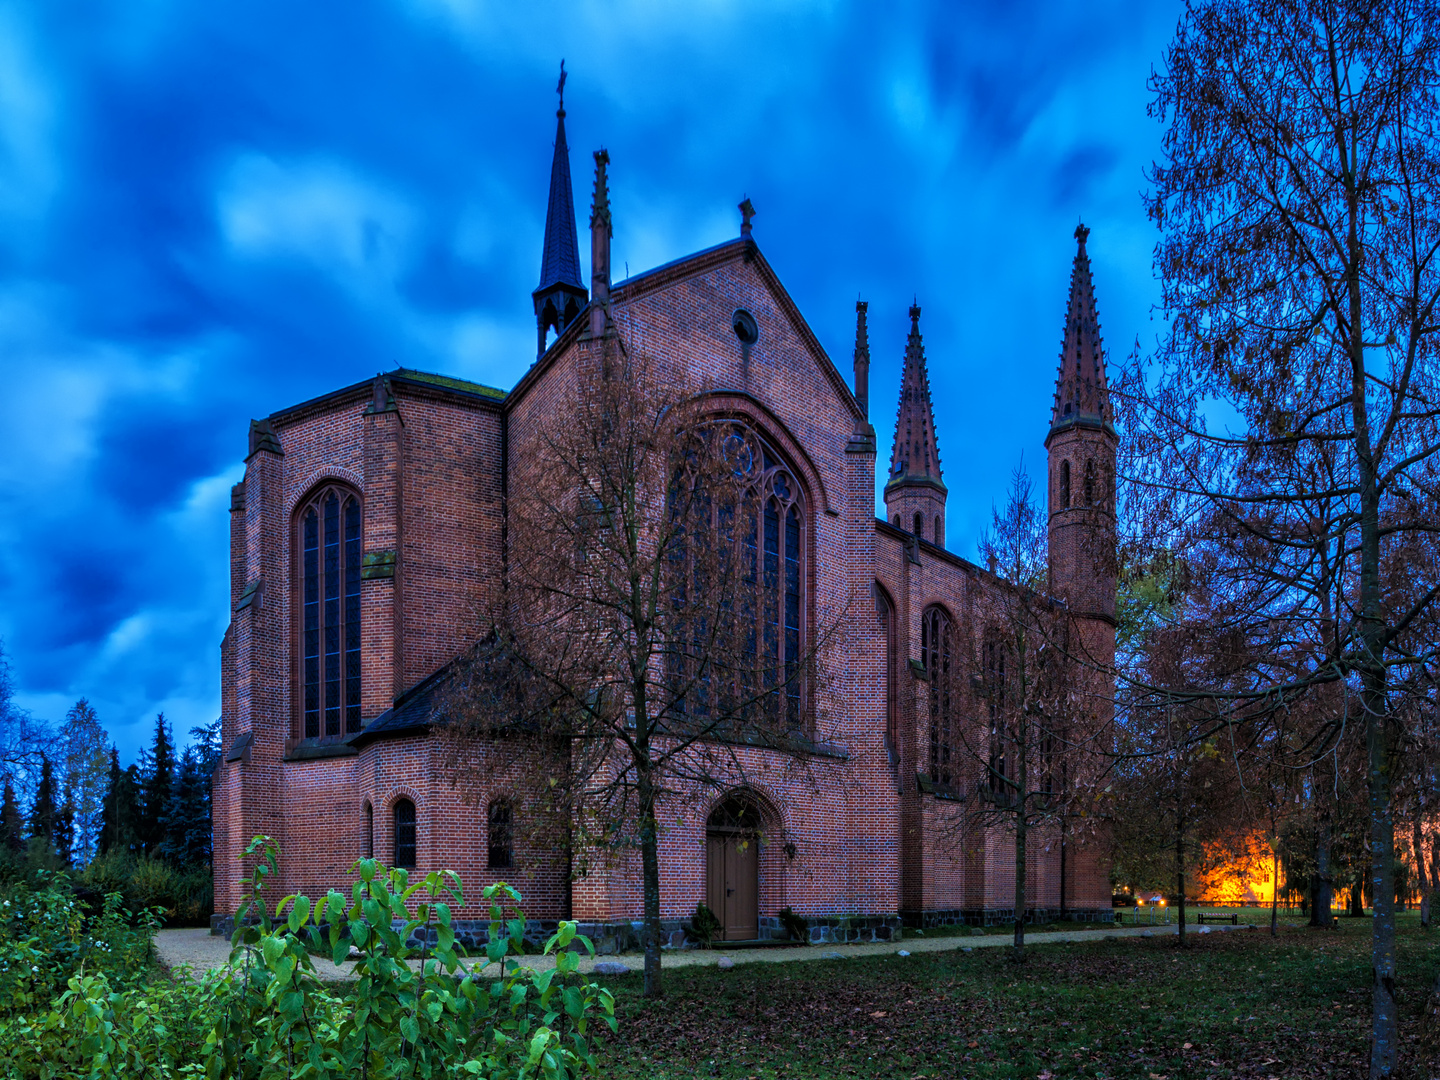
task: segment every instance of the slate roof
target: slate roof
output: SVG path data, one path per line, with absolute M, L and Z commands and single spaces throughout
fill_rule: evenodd
M 440 692 L 457 661 L 452 661 L 403 693 L 390 708 L 368 723 L 363 730 L 348 741 L 357 749 L 377 739 L 420 734 L 430 729 Z
M 565 113 L 563 108 L 557 111 L 557 131 L 554 150 L 543 250 L 541 273 L 537 293 L 560 283 L 585 291 L 581 276 L 572 187 L 564 122 Z

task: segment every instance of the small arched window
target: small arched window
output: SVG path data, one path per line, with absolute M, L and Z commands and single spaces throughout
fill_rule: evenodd
M 893 523 L 894 527 L 898 529 L 902 528 L 901 523 L 901 516 L 897 513 L 894 517 Z
M 929 678 L 930 708 L 930 777 L 937 784 L 949 786 L 954 782 L 952 767 L 952 711 L 953 707 L 952 676 L 952 623 L 947 613 L 939 607 L 931 607 L 922 618 L 921 660 Z
M 942 517 L 938 514 L 934 520 L 934 542 L 937 547 L 943 547 L 943 532 Z
M 299 721 L 299 737 L 306 739 L 335 739 L 361 730 L 361 614 L 362 510 L 359 495 L 345 487 L 329 483 L 319 489 L 297 510 L 295 532 L 296 604 Z
M 1097 501 L 1096 482 L 1096 473 L 1093 459 L 1087 459 L 1084 474 L 1084 506 L 1095 506 Z
M 919 538 L 923 538 L 923 515 L 919 512 L 915 512 L 913 519 L 913 533 Z
M 508 868 L 514 865 L 512 804 L 506 799 L 496 799 L 489 803 L 487 811 L 488 852 L 487 866 L 493 869 Z
M 367 800 L 364 805 L 364 847 L 365 857 L 374 858 L 374 811 L 372 803 Z
M 417 866 L 417 842 L 416 809 L 412 801 L 403 797 L 395 801 L 393 808 L 393 861 L 395 866 L 411 869 Z
M 1068 509 L 1070 503 L 1070 491 L 1071 487 L 1070 472 L 1070 464 L 1068 460 L 1063 460 L 1060 465 L 1059 482 L 1058 509 Z

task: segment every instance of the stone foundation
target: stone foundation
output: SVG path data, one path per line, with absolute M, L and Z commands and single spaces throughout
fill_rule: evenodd
M 943 909 L 901 912 L 901 918 L 906 928 L 927 929 L 949 926 L 1014 926 L 1014 909 L 997 908 L 993 909 Z M 1027 908 L 1025 923 L 1038 925 L 1065 920 L 1080 922 L 1114 922 L 1113 908 L 1095 909 L 1068 909 L 1062 912 L 1059 908 Z

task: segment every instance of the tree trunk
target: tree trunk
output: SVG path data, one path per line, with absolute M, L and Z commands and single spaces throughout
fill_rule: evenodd
M 660 935 L 660 888 L 658 864 L 658 831 L 653 778 L 647 773 L 641 773 L 638 785 L 638 802 L 643 878 L 643 925 L 644 973 L 643 997 L 656 998 L 662 995 Z
M 1181 948 L 1186 947 L 1186 907 L 1185 884 L 1184 847 L 1183 831 L 1177 831 L 1175 850 L 1175 869 L 1177 885 L 1178 903 L 1178 941 Z
M 1278 844 L 1272 852 L 1272 868 L 1273 872 L 1272 885 L 1272 905 L 1270 925 L 1271 937 L 1278 937 L 1278 896 L 1280 888 L 1279 871 Z
M 1396 1066 L 1398 1034 L 1398 1009 L 1395 993 L 1396 964 L 1395 937 L 1394 839 L 1391 797 L 1390 752 L 1382 714 L 1372 713 L 1367 728 L 1369 767 L 1371 854 L 1370 877 L 1373 911 L 1372 945 L 1373 993 L 1373 1035 L 1370 1071 L 1372 1080 L 1394 1076 Z M 1367 709 L 1384 709 L 1383 694 L 1366 696 Z
M 1014 894 L 1015 912 L 1012 960 L 1021 963 L 1024 959 L 1024 925 L 1026 898 L 1027 824 L 1025 820 L 1024 805 L 1022 800 L 1020 810 L 1016 815 L 1015 868 L 1015 889 Z
M 1316 851 L 1316 865 L 1312 880 L 1312 900 L 1310 922 L 1310 927 L 1327 928 L 1332 927 L 1333 879 L 1330 872 L 1330 829 L 1328 821 L 1322 821 L 1317 828 Z
M 1412 820 L 1413 838 L 1419 893 L 1420 925 L 1428 929 L 1430 920 L 1430 892 L 1423 841 L 1424 839 L 1420 815 L 1418 809 Z
M 1357 871 L 1357 876 L 1351 887 L 1348 911 L 1349 916 L 1359 918 L 1364 916 L 1364 893 L 1365 871 Z

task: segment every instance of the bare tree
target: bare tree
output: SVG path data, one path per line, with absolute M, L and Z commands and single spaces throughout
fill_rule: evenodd
M 1440 445 L 1440 355 L 1436 352 L 1440 293 L 1440 147 L 1435 130 L 1440 72 L 1440 15 L 1433 0 L 1339 3 L 1328 0 L 1212 0 L 1189 5 L 1153 84 L 1152 114 L 1166 124 L 1164 161 L 1153 168 L 1149 209 L 1164 233 L 1156 252 L 1170 327 L 1152 367 L 1133 371 L 1120 397 L 1127 444 L 1153 455 L 1130 479 L 1165 495 L 1168 524 L 1183 532 L 1205 521 L 1229 524 L 1228 558 L 1251 573 L 1231 578 L 1251 599 L 1238 613 L 1317 624 L 1314 561 L 1323 550 L 1332 561 L 1333 637 L 1303 672 L 1289 667 L 1302 653 L 1282 650 L 1283 664 L 1255 663 L 1248 687 L 1226 686 L 1227 712 L 1250 720 L 1288 706 L 1322 680 L 1339 684 L 1356 701 L 1366 744 L 1374 918 L 1371 1076 L 1391 1076 L 1397 1067 L 1395 972 L 1393 793 L 1395 722 L 1388 691 L 1398 635 L 1436 599 L 1432 582 L 1405 608 L 1389 607 L 1381 578 L 1385 551 L 1406 533 L 1437 525 L 1409 508 L 1404 495 L 1427 478 Z M 1243 629 L 1254 643 L 1262 635 L 1253 621 Z M 1350 722 L 1347 704 L 1331 724 Z
M 574 397 L 557 419 L 515 436 L 517 468 L 510 495 L 506 593 L 494 631 L 457 674 L 444 709 L 460 769 L 490 773 L 502 749 L 530 760 L 531 799 L 550 808 L 550 828 L 565 836 L 576 862 L 639 850 L 642 874 L 646 997 L 660 995 L 660 824 L 716 790 L 743 784 L 757 748 L 776 751 L 796 769 L 810 740 L 823 673 L 818 660 L 834 627 L 804 629 L 799 548 L 804 510 L 800 479 L 762 436 L 738 417 L 713 414 L 684 375 L 609 335 L 578 356 L 570 385 Z
M 974 641 L 975 653 L 969 664 L 972 684 L 980 688 L 980 722 L 958 730 L 959 749 L 979 779 L 966 813 L 955 820 L 963 829 L 1001 827 L 1014 837 L 1013 961 L 1024 960 L 1024 925 L 1029 902 L 1027 863 L 1032 833 L 1066 828 L 1068 815 L 1077 804 L 1085 772 L 1078 765 L 1096 733 L 1080 730 L 1075 700 L 1081 689 L 1075 677 L 1080 661 L 1068 654 L 1065 609 L 1046 592 L 1049 572 L 1046 525 L 1023 465 L 1014 471 L 1004 512 L 995 509 L 991 527 L 980 543 L 980 553 L 1003 583 L 990 599 L 993 621 Z M 931 695 L 953 692 L 945 679 L 931 679 Z M 943 641 L 924 641 L 924 651 L 931 654 L 948 647 Z

